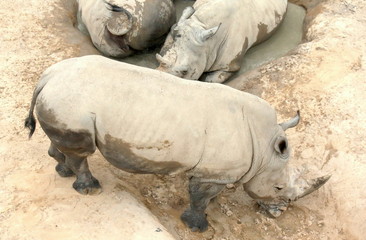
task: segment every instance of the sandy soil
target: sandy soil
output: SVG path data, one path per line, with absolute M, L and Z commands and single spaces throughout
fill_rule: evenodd
M 255 204 L 242 190 L 242 186 L 236 185 L 227 189 L 209 205 L 208 212 L 211 227 L 203 234 L 190 232 L 179 220 L 179 215 L 188 204 L 187 183 L 185 176 L 168 177 L 162 176 L 129 174 L 114 168 L 104 160 L 99 153 L 92 156 L 89 161 L 91 170 L 103 185 L 103 192 L 97 196 L 81 196 L 70 187 L 74 179 L 63 179 L 54 172 L 55 163 L 47 154 L 49 141 L 39 128 L 29 142 L 23 126 L 23 120 L 27 114 L 32 92 L 40 74 L 49 66 L 65 58 L 96 53 L 89 40 L 72 28 L 72 7 L 57 0 L 31 0 L 26 2 L 19 0 L 4 0 L 0 7 L 0 73 L 0 130 L 0 239 L 209 239 L 364 239 L 366 235 L 366 165 L 365 132 L 366 104 L 366 3 L 362 0 L 329 0 L 317 5 L 317 1 L 298 1 L 309 8 L 305 29 L 306 33 L 305 42 L 286 56 L 230 81 L 229 85 L 258 95 L 270 102 L 278 111 L 279 119 L 287 119 L 299 108 L 302 114 L 302 122 L 294 129 L 288 131 L 293 157 L 291 164 L 300 168 L 310 177 L 332 172 L 332 177 L 326 185 L 315 193 L 298 201 L 278 219 L 272 219 L 262 215 Z

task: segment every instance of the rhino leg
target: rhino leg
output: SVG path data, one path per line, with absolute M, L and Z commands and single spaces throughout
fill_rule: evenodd
M 220 71 L 216 71 L 208 73 L 207 73 L 203 79 L 203 81 L 213 83 L 222 83 L 224 82 L 235 73 L 233 72 L 226 71 L 218 70 Z
M 73 188 L 78 192 L 85 195 L 88 194 L 92 195 L 101 193 L 101 187 L 98 180 L 92 176 L 92 175 L 89 169 L 87 159 L 85 156 L 80 156 L 72 154 L 65 154 L 65 162 L 67 166 L 68 167 L 75 173 L 77 178 L 75 182 L 73 184 Z
M 58 163 L 55 169 L 61 177 L 70 177 L 74 175 L 74 173 L 70 168 L 66 166 L 65 159 L 65 155 L 62 153 L 51 143 L 48 152 L 49 156 L 53 157 Z
M 81 157 L 75 154 L 69 154 L 65 155 L 61 152 L 51 143 L 48 151 L 49 155 L 58 161 L 56 168 L 56 170 L 61 177 L 68 177 L 72 176 L 76 174 L 77 180 L 72 184 L 75 190 L 82 194 L 97 194 L 101 191 L 101 187 L 98 180 L 93 177 L 89 169 L 86 157 Z
M 200 182 L 200 179 L 192 177 L 190 180 L 189 185 L 190 203 L 190 207 L 181 215 L 181 219 L 193 232 L 198 230 L 201 232 L 207 230 L 208 224 L 206 217 L 205 210 L 210 200 L 220 193 L 225 186 L 225 185 L 213 183 L 204 183 Z

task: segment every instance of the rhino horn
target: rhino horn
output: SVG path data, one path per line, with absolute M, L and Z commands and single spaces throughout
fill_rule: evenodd
M 303 190 L 303 192 L 298 195 L 295 200 L 302 198 L 318 189 L 322 186 L 330 179 L 331 175 L 330 174 L 308 181 L 308 187 Z
M 300 112 L 298 109 L 297 114 L 294 118 L 293 118 L 288 121 L 284 122 L 280 124 L 279 124 L 283 129 L 285 131 L 289 128 L 295 127 L 299 122 L 300 120 Z
M 217 26 L 209 29 L 207 30 L 202 30 L 204 31 L 200 32 L 200 36 L 199 37 L 201 41 L 202 42 L 206 41 L 208 39 L 214 35 L 215 35 L 221 25 L 221 22 L 220 25 Z
M 130 31 L 132 27 L 132 16 L 130 12 L 123 8 L 118 6 L 108 4 L 111 8 L 112 13 L 112 17 L 106 22 L 106 26 L 110 33 L 114 35 L 119 36 L 123 35 Z
M 156 57 L 157 61 L 162 65 L 165 66 L 169 66 L 171 65 L 169 61 L 163 57 L 158 53 L 157 52 Z
M 178 22 L 178 24 L 182 23 L 183 22 L 193 15 L 195 11 L 193 7 L 189 6 L 190 7 L 186 7 L 183 12 Z

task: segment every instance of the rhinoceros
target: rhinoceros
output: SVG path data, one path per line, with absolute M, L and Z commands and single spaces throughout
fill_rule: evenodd
M 287 8 L 287 0 L 197 0 L 193 6 L 185 9 L 177 24 L 173 25 L 169 34 L 159 54 L 155 55 L 160 64 L 158 69 L 183 78 L 197 80 L 204 74 L 201 79 L 207 82 L 212 82 L 221 83 L 228 79 L 231 75 L 240 69 L 243 56 L 250 47 L 267 39 L 281 23 Z
M 163 42 L 170 28 L 176 22 L 175 8 L 171 0 L 77 0 L 78 4 L 77 23 L 78 29 L 85 33 L 90 35 L 92 41 L 96 48 L 106 56 L 117 57 L 125 57 L 136 51 L 140 51 Z
M 97 179 L 93 177 L 88 167 L 87 158 L 98 148 L 102 155 L 114 166 L 125 171 L 135 173 L 166 174 L 186 173 L 189 178 L 190 207 L 182 214 L 181 219 L 193 230 L 205 231 L 208 226 L 205 210 L 210 200 L 222 191 L 226 185 L 238 182 L 244 184 L 245 191 L 273 215 L 278 215 L 291 202 L 310 193 L 324 184 L 330 177 L 326 176 L 311 180 L 305 180 L 289 171 L 287 165 L 290 153 L 288 142 L 284 131 L 298 123 L 299 116 L 277 125 L 276 112 L 267 102 L 256 96 L 219 84 L 213 84 L 196 81 L 185 81 L 175 76 L 162 72 L 123 63 L 100 56 L 86 56 L 62 61 L 52 66 L 45 71 L 34 91 L 29 113 L 24 125 L 30 129 L 30 138 L 35 130 L 36 122 L 34 115 L 35 108 L 39 123 L 51 141 L 48 152 L 58 163 L 55 169 L 61 177 L 76 175 L 76 180 L 73 184 L 74 189 L 82 194 L 98 193 L 101 187 Z

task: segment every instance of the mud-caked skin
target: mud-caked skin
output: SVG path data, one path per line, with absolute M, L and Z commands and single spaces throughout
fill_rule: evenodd
M 95 178 L 90 174 L 82 174 L 78 176 L 76 181 L 73 184 L 73 188 L 78 192 L 84 195 L 90 194 L 91 195 L 97 194 L 101 192 L 101 187 L 98 180 Z
M 224 189 L 225 185 L 223 184 L 202 183 L 199 178 L 192 177 L 189 182 L 190 206 L 181 216 L 181 220 L 190 228 L 194 231 L 198 231 L 202 232 L 206 230 L 208 226 L 208 222 L 206 218 L 205 210 L 210 200 L 218 194 Z
M 38 121 L 51 142 L 48 154 L 57 161 L 56 171 L 63 177 L 77 176 L 73 186 L 80 194 L 97 194 L 102 190 L 98 181 L 91 173 L 86 159 L 98 149 L 111 164 L 125 171 L 137 173 L 173 174 L 185 172 L 189 178 L 190 205 L 180 218 L 194 231 L 205 231 L 208 226 L 205 210 L 211 199 L 221 192 L 226 184 L 239 183 L 244 185 L 244 190 L 272 215 L 277 217 L 289 203 L 310 193 L 321 186 L 328 180 L 329 176 L 308 180 L 302 178 L 287 166 L 290 155 L 289 145 L 285 133 L 286 129 L 296 126 L 300 119 L 299 114 L 289 121 L 278 124 L 275 111 L 268 103 L 256 96 L 219 84 L 209 84 L 196 81 L 183 81 L 179 78 L 163 72 L 122 63 L 99 56 L 87 56 L 65 60 L 52 66 L 45 71 L 34 91 L 29 114 L 24 125 L 29 128 L 31 137 L 35 129 L 36 121 L 32 112 L 36 111 Z
M 73 171 L 68 167 L 66 166 L 65 159 L 65 155 L 62 153 L 51 143 L 48 152 L 49 156 L 54 158 L 58 163 L 55 168 L 55 169 L 60 176 L 63 177 L 70 177 L 75 175 Z
M 208 226 L 208 221 L 207 221 L 205 212 L 203 210 L 199 211 L 195 211 L 190 209 L 188 209 L 184 211 L 185 212 L 181 215 L 181 219 L 193 232 L 200 231 L 198 232 L 203 232 L 207 230 Z
M 55 168 L 56 172 L 62 177 L 70 177 L 75 175 L 73 171 L 69 168 L 65 165 L 67 164 L 58 163 Z
M 53 157 L 58 163 L 55 168 L 56 172 L 62 177 L 71 177 L 77 174 L 77 179 L 73 184 L 73 188 L 80 193 L 85 195 L 88 194 L 96 194 L 101 191 L 101 187 L 98 180 L 92 176 L 88 168 L 87 162 L 85 158 L 76 156 L 72 154 L 66 156 L 57 149 L 53 143 L 51 143 L 48 152 L 49 156 Z
M 161 51 L 156 57 L 160 64 L 158 69 L 182 78 L 195 80 L 199 79 L 208 82 L 222 83 L 240 69 L 242 59 L 248 49 L 252 46 L 264 41 L 275 31 L 282 21 L 286 12 L 287 6 L 287 0 L 214 0 L 210 1 L 204 0 L 197 0 L 193 6 L 185 9 L 177 24 L 173 25 Z
M 78 4 L 77 23 L 78 29 L 84 33 L 90 35 L 92 41 L 95 47 L 103 54 L 107 56 L 122 58 L 127 56 L 137 51 L 141 51 L 150 47 L 154 46 L 163 42 L 168 31 L 174 23 L 176 18 L 174 6 L 172 0 L 81 0 L 77 0 Z

